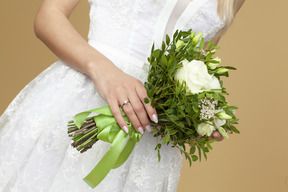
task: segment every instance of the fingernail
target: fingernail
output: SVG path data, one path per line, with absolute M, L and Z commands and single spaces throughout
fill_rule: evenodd
M 148 132 L 151 132 L 151 127 L 152 126 L 148 125 L 145 127 Z
M 156 114 L 153 114 L 152 116 L 152 120 L 156 123 L 158 123 L 158 119 Z
M 139 127 L 138 130 L 142 135 L 144 132 L 142 127 Z
M 126 133 L 128 133 L 128 129 L 127 126 L 123 126 L 122 130 L 123 129 Z

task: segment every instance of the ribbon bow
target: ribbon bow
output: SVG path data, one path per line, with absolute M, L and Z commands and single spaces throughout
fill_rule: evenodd
M 100 115 L 93 117 L 94 120 L 98 129 L 98 133 L 97 138 L 100 140 L 111 143 L 110 147 L 106 153 L 99 162 L 94 168 L 83 180 L 92 188 L 94 188 L 104 179 L 111 169 L 119 168 L 123 163 L 127 160 L 131 153 L 135 145 L 135 143 L 140 141 L 142 134 L 138 133 L 132 126 L 122 109 L 121 111 L 123 116 L 129 128 L 129 133 L 125 133 L 119 126 L 116 121 L 109 106 L 104 106 L 104 107 L 93 109 L 88 111 L 82 112 L 74 116 L 74 123 L 79 129 L 83 123 L 90 113 L 94 112 Z M 124 145 L 128 135 L 130 136 L 124 148 Z

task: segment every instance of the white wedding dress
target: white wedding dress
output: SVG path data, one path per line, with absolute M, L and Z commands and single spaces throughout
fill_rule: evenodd
M 77 113 L 87 110 L 107 105 L 101 98 L 95 89 L 94 85 L 89 77 L 73 69 L 61 61 L 57 61 L 40 74 L 25 87 L 15 98 L 0 118 L 0 192 L 84 192 L 88 191 L 103 192 L 176 192 L 182 164 L 182 157 L 178 149 L 170 146 L 162 146 L 161 153 L 161 162 L 158 162 L 157 151 L 154 150 L 156 143 L 156 138 L 146 132 L 139 143 L 137 143 L 130 157 L 121 167 L 112 170 L 102 182 L 95 189 L 91 189 L 82 179 L 90 172 L 106 152 L 110 144 L 100 141 L 95 144 L 93 148 L 82 154 L 70 146 L 71 140 L 67 134 L 66 124 Z M 190 2 L 186 0 L 179 1 L 171 0 L 89 0 L 90 8 L 90 19 L 89 44 L 109 58 L 114 64 L 125 72 L 139 79 L 144 82 L 147 76 L 147 66 L 146 62 L 153 42 L 159 47 L 166 30 L 170 34 L 177 29 L 192 29 L 204 33 L 204 39 L 209 40 L 225 25 L 217 14 L 217 0 L 194 0 Z

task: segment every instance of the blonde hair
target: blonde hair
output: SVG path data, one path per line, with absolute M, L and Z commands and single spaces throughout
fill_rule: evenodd
M 219 15 L 221 19 L 223 19 L 225 24 L 223 28 L 216 34 L 216 36 L 220 36 L 223 35 L 228 28 L 229 26 L 232 22 L 239 7 L 240 0 L 218 0 L 218 10 L 217 10 Z

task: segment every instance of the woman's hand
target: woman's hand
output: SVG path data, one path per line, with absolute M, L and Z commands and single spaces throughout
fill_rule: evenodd
M 120 109 L 120 105 L 134 128 L 143 135 L 144 129 L 150 132 L 151 128 L 149 118 L 156 123 L 158 122 L 157 114 L 155 109 L 149 104 L 144 104 L 144 98 L 148 98 L 146 90 L 141 81 L 125 73 L 115 66 L 112 62 L 107 60 L 104 64 L 96 65 L 95 69 L 92 67 L 90 75 L 89 75 L 93 81 L 95 85 L 97 90 L 102 98 L 108 103 L 111 109 L 113 114 L 117 121 L 119 125 L 124 131 L 128 133 L 128 128 L 127 124 L 122 115 Z M 125 105 L 125 101 L 128 101 Z
M 217 131 L 214 131 L 210 137 L 210 139 L 218 139 L 216 140 L 221 141 L 225 138 Z M 233 131 L 231 131 L 227 133 L 232 134 L 233 134 Z

